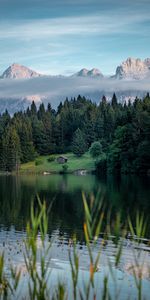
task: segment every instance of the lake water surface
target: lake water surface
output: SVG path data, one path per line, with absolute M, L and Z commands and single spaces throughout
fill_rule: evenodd
M 125 221 L 128 213 L 134 218 L 137 211 L 143 212 L 148 219 L 150 219 L 150 191 L 148 178 L 141 178 L 134 176 L 124 176 L 120 178 L 109 177 L 100 179 L 93 175 L 80 176 L 70 175 L 51 175 L 47 176 L 39 175 L 26 175 L 22 176 L 0 176 L 0 251 L 5 250 L 7 261 L 19 265 L 23 263 L 23 243 L 22 241 L 25 236 L 25 232 L 26 224 L 30 217 L 30 211 L 31 201 L 35 200 L 37 194 L 42 199 L 46 199 L 47 207 L 53 200 L 53 204 L 49 219 L 49 235 L 55 238 L 54 244 L 52 250 L 52 256 L 53 280 L 55 280 L 59 269 L 59 274 L 64 272 L 69 268 L 68 259 L 68 240 L 76 233 L 78 243 L 77 244 L 81 259 L 81 269 L 86 278 L 86 273 L 89 269 L 89 264 L 86 246 L 84 245 L 83 226 L 84 215 L 81 191 L 84 191 L 88 199 L 92 193 L 96 195 L 98 191 L 103 196 L 107 209 L 111 209 L 113 213 L 117 212 L 121 212 L 122 216 L 122 221 Z M 115 272 L 121 286 L 124 281 L 122 288 L 122 293 L 119 299 L 127 299 L 128 293 L 130 292 L 131 299 L 137 299 L 135 294 L 133 277 L 127 270 L 127 266 L 130 266 L 133 258 L 132 248 L 133 246 L 128 239 L 124 244 L 124 251 L 122 260 L 118 269 Z M 102 269 L 98 272 L 100 277 L 109 272 L 108 267 L 108 258 L 113 262 L 116 250 L 114 243 L 108 243 L 102 254 Z M 144 278 L 144 291 L 145 299 L 149 299 L 148 295 L 150 287 L 150 282 L 148 278 Z M 143 244 L 143 256 L 146 252 L 146 261 L 150 266 L 150 247 Z M 112 291 L 112 299 L 115 299 L 115 295 Z M 113 292 L 113 286 L 110 279 L 111 288 Z

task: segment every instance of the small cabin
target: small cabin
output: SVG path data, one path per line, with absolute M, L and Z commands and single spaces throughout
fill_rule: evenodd
M 68 158 L 64 156 L 60 156 L 57 158 L 57 162 L 60 164 L 62 164 L 67 163 L 68 159 Z

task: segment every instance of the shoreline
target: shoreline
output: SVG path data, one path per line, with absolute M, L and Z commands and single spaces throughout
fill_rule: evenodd
M 31 171 L 29 170 L 23 171 L 16 173 L 16 172 L 12 174 L 18 175 L 16 174 L 23 175 L 41 175 L 45 176 L 52 175 L 71 175 L 71 174 L 79 176 L 84 176 L 88 174 L 95 174 L 95 170 L 93 169 L 94 170 L 80 169 L 75 169 L 77 170 L 72 170 L 64 172 L 62 171 L 57 171 L 51 170 L 53 171 L 48 170 L 44 171 Z
M 15 176 L 20 175 L 41 175 L 45 176 L 52 175 L 67 175 L 71 174 L 79 176 L 84 176 L 88 174 L 93 174 L 93 175 L 95 174 L 95 170 L 93 169 L 94 170 L 80 169 L 75 169 L 77 170 L 72 170 L 71 172 L 71 170 L 66 172 L 60 171 L 53 171 L 55 170 L 49 171 L 51 170 L 47 171 L 48 170 L 44 171 L 37 171 L 39 170 L 35 171 L 27 170 L 18 172 L 12 171 L 14 172 L 0 172 L 0 176 L 4 176 L 17 175 Z

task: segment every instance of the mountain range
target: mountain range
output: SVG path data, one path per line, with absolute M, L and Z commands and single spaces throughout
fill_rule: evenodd
M 146 58 L 145 60 L 142 60 L 138 58 L 137 59 L 129 57 L 127 60 L 122 62 L 116 69 L 115 75 L 111 76 L 110 77 L 111 78 L 133 80 L 138 80 L 150 77 L 150 58 Z M 49 76 L 47 75 L 43 75 L 35 71 L 34 71 L 27 67 L 16 63 L 14 63 L 6 69 L 0 77 L 2 79 L 27 79 L 39 77 L 44 76 Z M 103 78 L 105 77 L 99 69 L 95 68 L 89 70 L 85 68 L 82 69 L 76 73 L 71 75 L 71 77 L 94 77 Z
M 137 96 L 141 97 L 146 93 L 150 91 L 150 57 L 144 60 L 132 58 L 129 58 L 118 66 L 117 66 L 115 74 L 112 76 L 104 76 L 100 70 L 96 68 L 89 70 L 85 68 L 82 69 L 78 72 L 69 76 L 56 76 L 44 75 L 34 71 L 27 67 L 14 63 L 5 70 L 0 77 L 0 114 L 6 109 L 12 114 L 21 109 L 23 110 L 27 108 L 34 99 L 37 105 L 43 101 L 46 105 L 49 101 L 54 108 L 67 97 L 75 97 L 80 94 L 85 96 L 96 102 L 100 102 L 100 98 L 104 93 L 109 100 L 115 91 L 120 101 L 124 101 L 135 98 Z

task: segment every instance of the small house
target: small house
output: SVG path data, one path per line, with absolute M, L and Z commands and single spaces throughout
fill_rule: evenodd
M 64 156 L 60 156 L 58 158 L 57 156 L 57 161 L 60 165 L 61 164 L 67 163 L 68 159 L 68 158 Z

